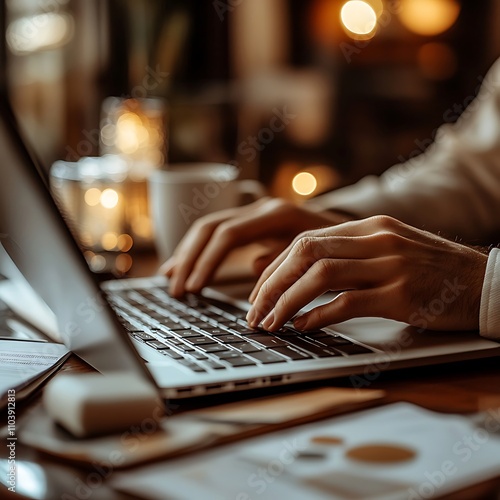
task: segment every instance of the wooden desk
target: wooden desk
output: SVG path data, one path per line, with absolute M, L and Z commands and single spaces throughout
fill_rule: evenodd
M 455 413 L 470 413 L 482 408 L 485 401 L 498 401 L 500 407 L 500 359 L 492 359 L 431 367 L 382 373 L 370 388 L 386 390 L 389 402 L 408 401 L 436 411 Z M 79 498 L 73 494 L 79 477 L 83 482 L 88 474 L 86 470 L 67 465 L 17 443 L 17 462 L 24 460 L 40 464 L 46 473 L 48 486 L 44 495 L 36 498 L 51 500 L 62 498 Z M 445 498 L 456 500 L 498 500 L 500 479 L 482 484 Z M 127 496 L 115 493 L 104 486 L 92 491 L 91 499 L 116 500 L 128 500 Z M 90 367 L 73 355 L 56 376 L 63 372 L 84 372 L 91 371 Z M 325 382 L 300 385 L 301 389 L 314 387 L 333 386 L 350 387 L 349 379 L 335 379 Z M 18 418 L 40 403 L 41 395 L 40 394 L 23 403 L 18 410 Z M 235 395 L 213 398 L 209 401 L 213 404 L 236 399 Z M 239 394 L 237 398 L 258 397 L 270 392 L 254 391 L 248 394 Z M 181 404 L 182 409 L 193 409 L 193 404 Z M 0 490 L 0 498 L 25 498 L 18 496 L 4 496 Z M 292 387 L 286 387 L 279 391 L 292 390 Z M 6 455 L 3 448 L 0 452 L 2 458 Z M 6 421 L 6 416 L 2 413 L 2 420 Z M 64 493 L 74 496 L 62 497 Z M 299 387 L 293 386 L 294 391 Z
M 408 401 L 436 411 L 454 413 L 472 413 L 484 408 L 487 404 L 500 406 L 500 358 L 450 364 L 438 366 L 381 373 L 369 388 L 386 390 L 388 402 Z M 57 461 L 25 447 L 18 442 L 17 453 L 17 461 L 27 460 L 41 465 L 47 475 L 48 485 L 43 496 L 42 487 L 37 498 L 51 500 L 62 498 L 79 498 L 74 493 L 78 478 L 83 481 L 89 472 Z M 448 497 L 455 500 L 499 500 L 500 479 L 486 483 Z M 280 388 L 274 392 L 328 386 L 351 387 L 349 379 L 343 378 L 297 386 Z M 63 372 L 86 372 L 92 369 L 75 356 L 71 356 L 56 377 Z M 241 398 L 252 398 L 269 394 L 269 391 L 253 391 L 251 392 L 213 398 L 209 400 L 210 404 L 216 404 Z M 92 491 L 91 499 L 119 500 L 130 498 L 124 495 L 114 493 L 103 485 Z M 41 394 L 39 394 L 18 406 L 18 418 L 40 403 Z M 180 407 L 184 410 L 193 408 L 193 403 L 189 404 L 183 403 Z M 0 488 L 0 498 L 23 498 L 19 496 L 5 496 Z M 0 427 L 6 424 L 6 414 L 2 413 Z M 0 458 L 7 456 L 4 446 L 0 450 Z M 151 263 L 141 269 L 156 268 Z M 61 497 L 65 493 L 70 496 Z

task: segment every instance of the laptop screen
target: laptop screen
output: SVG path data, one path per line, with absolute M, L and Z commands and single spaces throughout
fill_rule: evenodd
M 59 212 L 22 138 L 5 92 L 0 93 L 0 241 L 11 258 L 34 290 L 56 315 L 61 336 L 66 346 L 100 371 L 107 372 L 122 370 L 133 371 L 150 377 L 118 321 L 106 302 L 77 245 Z

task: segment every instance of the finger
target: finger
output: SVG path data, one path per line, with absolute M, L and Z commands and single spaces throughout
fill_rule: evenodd
M 394 296 L 393 286 L 389 285 L 384 287 L 362 290 L 351 290 L 342 293 L 329 303 L 315 308 L 294 320 L 294 325 L 296 329 L 304 331 L 318 329 L 333 324 L 342 322 L 357 317 L 378 317 L 391 318 L 391 309 L 395 301 L 387 299 Z
M 173 256 L 174 260 L 170 268 L 170 293 L 174 296 L 180 296 L 184 294 L 186 280 L 191 273 L 197 260 L 218 226 L 228 220 L 251 211 L 254 204 L 241 207 L 228 209 L 216 212 L 205 216 L 195 221 L 175 250 Z
M 266 268 L 257 282 L 249 297 L 250 303 L 254 303 L 262 286 L 283 264 L 287 260 L 292 263 L 285 267 L 282 267 L 282 271 L 286 270 L 291 275 L 285 279 L 291 280 L 295 276 L 303 274 L 314 262 L 323 258 L 352 259 L 375 258 L 393 254 L 396 250 L 400 251 L 407 248 L 410 242 L 406 238 L 395 233 L 383 232 L 359 236 L 308 236 L 322 234 L 322 231 L 313 231 L 295 241 L 286 249 Z M 323 234 L 327 234 L 323 229 Z
M 183 296 L 185 289 L 185 283 L 194 266 L 197 259 L 212 235 L 217 226 L 216 223 L 207 223 L 202 226 L 198 225 L 193 226 L 183 239 L 177 249 L 173 257 L 174 261 L 170 274 L 170 292 L 173 297 Z M 179 254 L 180 258 L 176 257 Z
M 165 275 L 170 278 L 173 272 L 174 266 L 175 268 L 176 261 L 175 257 L 172 256 L 160 266 L 156 274 Z
M 304 275 L 283 292 L 279 294 L 279 298 L 274 305 L 272 301 L 260 303 L 260 296 L 255 305 L 257 311 L 261 308 L 269 309 L 264 312 L 268 315 L 261 325 L 267 330 L 274 331 L 279 329 L 306 305 L 327 291 L 337 291 L 372 288 L 386 282 L 391 279 L 394 273 L 393 259 L 384 257 L 370 260 L 323 259 L 312 265 Z
M 286 233 L 285 225 L 279 213 L 270 214 L 267 206 L 263 205 L 261 210 L 251 210 L 240 217 L 229 220 L 219 225 L 198 258 L 186 284 L 186 290 L 193 292 L 199 292 L 209 281 L 230 250 L 264 238 L 268 239 L 270 235 L 279 237 Z

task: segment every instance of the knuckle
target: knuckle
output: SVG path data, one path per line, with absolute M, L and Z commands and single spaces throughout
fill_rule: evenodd
M 214 232 L 214 236 L 224 241 L 231 242 L 236 241 L 239 236 L 238 228 L 233 222 L 229 221 L 221 222 L 217 227 Z
M 354 295 L 350 292 L 344 292 L 338 296 L 336 300 L 338 301 L 338 307 L 343 311 L 350 311 L 356 308 L 356 300 Z
M 312 236 L 309 235 L 309 233 L 302 233 L 298 238 L 296 242 L 293 247 L 293 250 L 296 254 L 308 256 L 314 253 L 314 246 L 315 241 Z
M 398 227 L 399 227 L 400 223 L 398 220 L 393 217 L 386 215 L 376 215 L 378 216 L 371 217 L 372 222 L 375 222 L 376 225 L 384 229 L 392 230 Z
M 334 260 L 330 259 L 321 259 L 314 263 L 312 267 L 312 271 L 318 279 L 327 278 L 335 274 L 338 269 L 338 264 Z
M 383 245 L 394 251 L 401 250 L 406 247 L 407 241 L 405 237 L 399 234 L 392 231 L 382 231 L 376 234 L 377 237 Z
M 214 220 L 208 216 L 204 216 L 195 220 L 191 225 L 190 232 L 204 233 L 205 232 L 211 232 L 218 226 L 218 222 Z
M 293 203 L 288 200 L 280 198 L 274 198 L 266 202 L 266 204 L 270 210 L 280 214 L 292 212 L 297 207 Z
M 330 323 L 330 319 L 329 318 L 327 309 L 324 307 L 319 307 L 315 309 L 314 308 L 313 313 L 315 321 L 318 325 L 326 325 Z

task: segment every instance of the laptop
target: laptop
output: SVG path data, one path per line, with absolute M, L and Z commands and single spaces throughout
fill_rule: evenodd
M 166 277 L 115 280 L 100 283 L 89 269 L 81 252 L 50 194 L 43 173 L 23 141 L 7 98 L 2 97 L 0 111 L 0 242 L 33 289 L 56 315 L 61 335 L 65 346 L 102 373 L 126 370 L 153 381 L 165 398 L 177 399 L 276 386 L 348 375 L 354 387 L 369 387 L 380 371 L 500 355 L 500 348 L 497 343 L 481 338 L 477 332 L 442 332 L 420 331 L 401 323 L 375 318 L 361 318 L 319 330 L 301 333 L 288 326 L 275 333 L 250 329 L 244 320 L 249 304 L 238 298 L 238 290 L 231 287 L 221 290 L 208 288 L 200 295 L 188 295 L 180 301 L 169 296 Z M 330 300 L 326 295 L 319 300 Z

